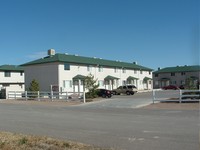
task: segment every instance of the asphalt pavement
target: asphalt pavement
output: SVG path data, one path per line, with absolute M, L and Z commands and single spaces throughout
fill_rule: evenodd
M 199 150 L 199 112 L 196 110 L 152 110 L 141 108 L 135 108 L 134 104 L 129 101 L 132 101 L 138 106 L 142 104 L 136 101 L 142 99 L 146 104 L 145 98 L 148 94 L 139 95 L 139 94 L 130 97 L 126 96 L 113 97 L 112 99 L 107 99 L 103 101 L 87 104 L 83 104 L 79 106 L 57 106 L 53 107 L 51 106 L 37 105 L 15 104 L 8 104 L 0 103 L 0 131 L 7 131 L 19 133 L 50 136 L 51 137 L 76 141 L 103 147 L 112 147 L 118 150 L 194 150 Z M 151 98 L 146 98 L 148 102 Z M 114 105 L 115 102 L 119 104 Z M 124 107 L 120 106 L 123 104 Z

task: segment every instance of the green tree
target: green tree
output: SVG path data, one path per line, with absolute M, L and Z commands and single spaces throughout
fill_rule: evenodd
M 96 89 L 99 87 L 99 84 L 97 84 L 97 79 L 95 80 L 93 75 L 89 74 L 85 79 L 84 83 L 85 81 L 85 87 L 88 91 L 87 95 L 86 93 L 86 98 L 93 98 L 97 97 Z
M 186 79 L 186 84 L 185 84 L 188 89 L 196 89 L 196 85 L 193 78 L 190 77 Z
M 34 78 L 30 84 L 29 91 L 34 91 L 32 92 L 39 91 L 40 90 L 39 85 L 39 84 Z

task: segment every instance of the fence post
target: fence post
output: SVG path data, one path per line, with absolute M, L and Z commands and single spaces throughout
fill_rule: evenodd
M 16 101 L 16 91 L 14 91 L 14 97 Z
M 53 102 L 53 91 L 51 89 L 51 99 Z
M 85 90 L 83 93 L 83 103 L 87 102 L 86 101 L 85 94 Z
M 179 103 L 183 102 L 182 101 L 182 90 L 180 88 L 179 93 Z
M 40 92 L 38 90 L 37 94 L 38 98 L 38 101 L 40 101 Z
M 66 92 L 66 98 L 68 101 L 68 92 Z
M 27 102 L 27 91 L 25 91 L 25 99 Z
M 154 105 L 155 97 L 155 90 L 154 89 L 152 90 L 153 94 L 153 103 Z

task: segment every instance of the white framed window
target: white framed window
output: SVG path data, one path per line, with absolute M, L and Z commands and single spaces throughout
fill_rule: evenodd
M 87 66 L 87 71 L 91 72 L 92 70 L 92 66 L 90 65 Z
M 11 77 L 11 72 L 9 71 L 5 71 L 4 73 L 4 77 Z
M 126 69 L 124 67 L 122 70 L 123 73 L 126 73 Z
M 65 63 L 64 66 L 64 70 L 70 70 L 70 65 L 67 63 Z
M 122 83 L 122 85 L 126 85 L 126 80 L 123 80 Z
M 143 72 L 144 71 L 140 70 L 140 74 L 143 74 Z
M 116 73 L 118 72 L 118 68 L 116 66 L 114 69 L 115 74 Z
M 63 83 L 63 87 L 66 88 L 72 88 L 72 81 L 70 80 L 64 80 Z
M 100 87 L 104 86 L 104 80 L 99 80 L 98 83 Z
M 137 74 L 137 70 L 134 70 L 134 74 Z
M 98 70 L 100 71 L 98 72 L 103 72 L 103 67 L 101 66 L 99 66 Z

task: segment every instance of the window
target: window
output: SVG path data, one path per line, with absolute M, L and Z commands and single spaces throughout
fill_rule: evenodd
M 99 66 L 99 72 L 103 72 L 103 67 L 101 66 Z
M 143 72 L 144 71 L 140 70 L 140 74 L 143 74 Z
M 71 88 L 72 86 L 72 81 L 70 80 L 64 80 L 63 83 L 63 87 L 66 88 Z
M 100 87 L 104 86 L 104 81 L 103 80 L 99 80 L 98 83 Z
M 64 70 L 70 70 L 70 65 L 66 63 L 64 65 Z
M 185 76 L 185 72 L 181 72 L 182 77 L 184 74 Z
M 160 75 L 158 74 L 153 75 L 156 77 L 157 77 Z
M 126 73 L 126 69 L 124 67 L 122 70 L 123 73 Z
M 118 72 L 118 68 L 116 67 L 115 66 L 114 72 L 117 73 Z
M 126 80 L 123 80 L 122 83 L 122 85 L 126 85 Z
M 9 71 L 5 71 L 4 73 L 4 77 L 11 77 L 11 72 Z
M 87 66 L 87 71 L 91 71 L 90 72 L 92 71 L 92 66 L 90 65 Z
M 151 75 L 151 71 L 149 71 L 149 75 Z
M 175 76 L 175 73 L 171 73 L 171 76 Z
M 137 74 L 137 70 L 134 70 L 134 74 Z
M 21 70 L 20 75 L 21 76 L 23 76 L 23 72 Z

